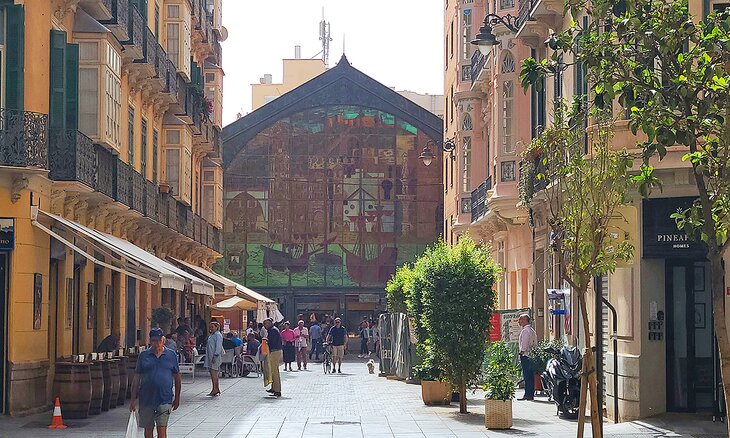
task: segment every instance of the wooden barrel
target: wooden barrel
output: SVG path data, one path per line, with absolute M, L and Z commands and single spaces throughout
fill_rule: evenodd
M 127 397 L 127 391 L 129 386 L 128 381 L 127 370 L 126 366 L 127 358 L 125 357 L 119 357 L 118 367 L 119 375 L 119 391 L 117 403 L 117 406 L 123 406 Z
M 132 384 L 136 368 L 138 353 L 133 353 L 126 357 L 126 363 L 128 383 L 127 390 L 127 398 L 131 398 L 131 392 Z
M 110 383 L 111 385 L 110 394 L 110 398 L 109 407 L 114 408 L 118 405 L 118 401 L 120 388 L 119 379 L 119 371 L 120 359 L 108 359 L 109 364 L 111 379 Z
M 110 361 L 104 360 L 100 360 L 99 362 L 102 368 L 103 384 L 102 400 L 101 411 L 108 411 L 110 407 L 110 403 L 112 387 L 111 365 Z
M 53 391 L 53 398 L 59 397 L 64 417 L 70 419 L 80 419 L 88 417 L 92 393 L 91 383 L 90 364 L 86 363 L 57 362 L 55 366 L 55 375 Z
M 104 375 L 102 367 L 102 363 L 97 361 L 90 364 L 91 385 L 92 393 L 89 414 L 93 415 L 100 414 L 102 410 L 102 406 L 104 389 Z

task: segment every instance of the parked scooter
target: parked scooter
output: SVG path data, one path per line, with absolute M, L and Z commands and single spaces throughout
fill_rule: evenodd
M 580 385 L 582 362 L 582 354 L 577 348 L 565 346 L 559 351 L 554 348 L 546 348 L 545 351 L 553 354 L 554 357 L 548 360 L 546 367 L 546 371 L 542 373 L 541 378 L 544 390 L 548 396 L 557 406 L 557 414 L 575 418 L 578 414 L 580 399 Z

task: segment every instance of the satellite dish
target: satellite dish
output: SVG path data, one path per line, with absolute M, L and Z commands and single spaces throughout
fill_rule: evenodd
M 227 27 L 221 26 L 220 31 L 220 41 L 222 42 L 228 39 L 228 32 L 226 28 Z

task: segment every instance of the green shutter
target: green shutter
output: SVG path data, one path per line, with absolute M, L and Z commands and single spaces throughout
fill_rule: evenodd
M 50 96 L 49 123 L 49 128 L 54 128 L 65 129 L 66 119 L 66 32 L 61 31 L 51 30 L 50 37 Z
M 79 86 L 79 48 L 78 44 L 66 44 L 66 99 L 66 128 L 72 130 L 78 130 L 78 116 L 79 110 L 78 106 Z
M 22 5 L 6 6 L 7 21 L 6 40 L 6 89 L 5 104 L 6 108 L 23 111 L 24 107 L 24 10 Z

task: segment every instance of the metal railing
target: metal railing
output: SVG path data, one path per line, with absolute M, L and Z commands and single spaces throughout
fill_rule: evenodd
M 473 84 L 476 80 L 479 74 L 483 69 L 486 62 L 487 58 L 486 56 L 482 54 L 480 50 L 475 50 L 471 58 L 471 83 Z
M 487 193 L 492 187 L 492 176 L 489 176 L 483 183 L 478 186 L 479 187 L 471 192 L 471 223 L 475 222 L 487 214 Z
M 113 199 L 127 206 L 131 206 L 131 194 L 132 190 L 131 185 L 131 174 L 133 171 L 129 165 L 118 159 L 115 162 Z
M 0 166 L 31 167 L 48 168 L 48 116 L 44 114 L 0 108 Z
M 116 157 L 108 150 L 101 146 L 96 145 L 96 184 L 97 182 L 96 190 L 112 198 L 114 197 L 114 176 L 113 178 Z
M 92 188 L 96 188 L 96 156 L 92 140 L 77 130 L 51 129 L 49 133 L 49 177 L 56 181 L 75 181 L 83 183 Z
M 157 75 L 156 77 L 162 84 L 162 90 L 166 92 L 168 88 L 169 70 L 169 59 L 163 47 L 158 43 L 156 43 L 156 61 L 157 65 L 156 70 Z
M 538 0 L 519 0 L 518 17 L 516 23 L 517 30 L 521 28 L 525 22 L 532 19 L 531 13 Z
M 158 207 L 157 203 L 158 195 L 159 191 L 157 185 L 153 182 L 145 179 L 144 185 L 145 199 L 144 212 L 145 216 L 146 216 L 159 222 Z
M 131 199 L 131 203 L 130 207 L 135 210 L 139 212 L 144 214 L 145 210 L 144 201 L 145 203 L 145 195 L 144 191 L 145 183 L 145 178 L 139 173 L 132 169 L 131 172 L 131 186 L 132 190 Z
M 122 44 L 136 46 L 142 54 L 143 52 L 145 45 L 145 29 L 147 29 L 142 16 L 135 5 L 134 5 L 129 8 L 128 33 L 129 39 Z

